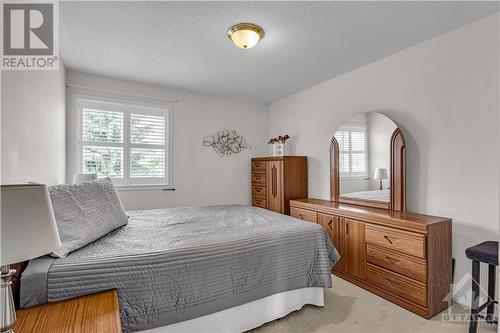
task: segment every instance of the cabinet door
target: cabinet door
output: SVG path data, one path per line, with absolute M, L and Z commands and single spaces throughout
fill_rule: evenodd
M 334 221 L 334 217 L 330 215 L 319 213 L 318 216 L 318 224 L 320 224 L 326 231 L 328 235 L 332 241 L 333 243 L 334 235 L 334 224 L 333 226 Z
M 326 230 L 328 235 L 331 239 L 335 247 L 339 253 L 341 257 L 340 259 L 334 267 L 334 269 L 342 271 L 344 262 L 343 257 L 344 250 L 343 249 L 343 237 L 341 237 L 341 228 L 342 218 L 340 217 L 324 214 L 318 213 L 318 223 L 322 225 L 325 230 Z
M 267 192 L 268 190 L 267 199 L 267 208 L 272 211 L 280 213 L 284 213 L 283 190 L 283 161 L 268 161 L 267 164 L 266 172 Z
M 344 239 L 343 250 L 343 267 L 344 271 L 351 275 L 361 279 L 366 279 L 366 256 L 365 233 L 365 227 L 364 223 L 345 218 L 342 224 L 343 230 L 341 230 Z

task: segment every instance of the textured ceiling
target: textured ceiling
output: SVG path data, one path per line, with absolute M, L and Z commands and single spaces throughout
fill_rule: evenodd
M 152 2 L 60 2 L 60 49 L 66 66 L 71 69 L 187 90 L 234 97 L 263 102 L 272 102 L 308 87 L 438 35 L 499 10 L 499 2 L 474 3 L 460 2 Z M 233 24 L 246 21 L 258 24 L 264 28 L 266 36 L 255 48 L 247 50 L 237 49 L 227 38 L 226 31 Z

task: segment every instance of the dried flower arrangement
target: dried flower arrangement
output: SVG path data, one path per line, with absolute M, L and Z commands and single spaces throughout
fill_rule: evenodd
M 291 137 L 287 134 L 286 134 L 283 136 L 280 135 L 280 136 L 273 138 L 270 139 L 268 143 L 269 144 L 281 143 L 283 144 Z

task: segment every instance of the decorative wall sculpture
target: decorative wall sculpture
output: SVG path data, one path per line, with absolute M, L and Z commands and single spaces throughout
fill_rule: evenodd
M 241 152 L 242 149 L 251 149 L 251 147 L 246 141 L 244 137 L 243 137 L 234 130 L 229 130 L 225 129 L 203 138 L 203 145 L 207 147 L 211 147 L 221 156 L 227 156 Z

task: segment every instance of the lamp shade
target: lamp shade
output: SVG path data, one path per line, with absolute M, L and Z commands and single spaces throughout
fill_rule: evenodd
M 1 204 L 0 208 L 1 212 L 0 229 L 1 239 L 0 252 L 0 265 L 7 265 L 35 258 L 49 253 L 61 245 L 51 202 L 47 186 L 40 184 L 25 184 L 21 185 L 1 185 Z
M 97 180 L 97 174 L 93 173 L 94 174 L 75 174 L 73 177 L 73 183 L 75 184 L 79 184 L 83 182 Z
M 375 170 L 374 177 L 372 178 L 377 179 L 388 179 L 388 173 L 386 168 L 378 168 Z

